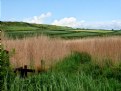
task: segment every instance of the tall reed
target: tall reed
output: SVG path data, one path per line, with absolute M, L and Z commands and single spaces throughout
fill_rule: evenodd
M 9 40 L 4 40 L 3 43 L 8 51 L 9 50 L 15 49 L 15 56 L 14 54 L 11 58 L 11 63 L 14 67 L 18 67 L 22 66 L 26 64 L 27 65 L 31 65 L 31 64 L 38 69 L 41 65 L 41 60 L 43 60 L 46 67 L 47 69 L 49 65 L 52 65 L 54 60 L 58 60 L 69 54 L 70 52 L 69 47 L 68 49 L 66 44 L 65 46 L 64 40 L 58 39 L 52 39 L 48 37 L 44 36 L 40 36 L 40 37 L 27 38 L 21 39 L 11 40 L 7 39 Z
M 97 62 L 101 65 L 106 62 L 103 61 L 108 60 L 110 60 L 113 64 L 117 64 L 117 63 L 121 62 L 121 37 L 100 37 L 102 38 L 98 37 L 96 37 L 94 38 L 79 39 L 75 40 L 70 40 L 66 43 L 69 45 L 70 50 L 75 51 L 79 51 L 79 52 L 83 51 L 88 53 L 91 54 L 94 59 Z
M 34 64 L 34 68 L 35 67 L 38 69 L 41 65 L 41 60 L 44 60 L 46 68 L 47 68 L 54 63 L 58 61 L 54 61 L 60 59 L 66 56 L 71 53 L 71 51 L 85 52 L 89 53 L 98 64 L 102 65 L 106 59 L 107 60 L 110 59 L 112 63 L 116 64 L 117 63 L 121 62 L 121 37 L 97 37 L 93 38 L 77 39 L 66 40 L 57 38 L 50 38 L 46 36 L 39 36 L 41 37 L 36 37 L 20 39 L 12 40 L 14 39 L 6 39 L 2 40 L 2 42 L 5 46 L 7 50 L 15 49 L 16 54 L 12 56 L 11 59 L 11 63 L 13 66 L 14 67 L 19 67 L 26 64 L 27 65 Z

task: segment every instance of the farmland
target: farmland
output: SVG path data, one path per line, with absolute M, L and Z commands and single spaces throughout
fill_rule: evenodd
M 27 78 L 24 79 L 17 76 L 11 72 L 14 75 L 9 75 L 9 71 L 7 74 L 4 78 L 3 87 L 4 91 L 120 91 L 121 87 L 121 31 L 119 30 L 101 30 L 79 29 L 75 29 L 68 27 L 64 27 L 51 25 L 33 24 L 26 23 L 20 22 L 0 22 L 0 26 L 3 33 L 4 31 L 4 37 L 2 34 L 2 43 L 5 49 L 6 49 L 11 52 L 10 53 L 10 63 L 11 69 L 25 65 L 29 65 L 29 68 L 33 68 L 37 70 L 41 70 L 41 65 L 40 61 L 44 59 L 45 72 L 41 73 L 34 74 L 30 74 Z
M 35 36 L 44 35 L 52 37 L 56 37 L 56 38 L 58 37 L 66 39 L 70 39 L 79 38 L 89 37 L 102 36 L 119 36 L 121 35 L 121 31 L 119 30 L 97 30 L 91 29 L 93 30 L 85 29 L 75 29 L 68 27 L 64 27 L 52 25 L 38 24 L 32 24 L 21 22 L 1 22 L 0 25 L 1 29 L 6 32 L 6 36 L 10 37 L 11 38 L 24 38 L 26 35 L 26 37 L 29 36 L 27 37 Z

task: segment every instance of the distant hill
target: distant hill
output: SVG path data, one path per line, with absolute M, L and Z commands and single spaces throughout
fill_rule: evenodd
M 13 30 L 13 31 L 16 30 L 21 30 L 19 31 L 24 30 L 65 30 L 72 29 L 74 28 L 68 27 L 58 26 L 54 25 L 40 24 L 29 23 L 23 22 L 4 22 L 0 21 L 0 29 L 8 31 Z
M 88 37 L 101 36 L 121 36 L 121 31 L 115 30 L 116 31 L 112 30 L 107 30 L 91 29 L 83 29 L 79 28 L 78 30 L 78 28 L 76 29 L 69 27 L 58 26 L 54 25 L 40 24 L 34 24 L 22 22 L 2 22 L 1 20 L 0 25 L 0 30 L 4 31 L 6 36 L 10 38 L 21 38 L 28 37 L 37 36 L 44 35 L 52 37 L 58 37 L 67 39 L 80 38 Z

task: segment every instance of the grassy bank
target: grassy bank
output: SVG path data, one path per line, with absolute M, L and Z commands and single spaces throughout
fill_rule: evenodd
M 25 79 L 22 79 L 18 77 L 13 78 L 9 78 L 6 76 L 4 84 L 5 90 L 6 91 L 120 91 L 121 87 L 121 66 L 110 66 L 110 64 L 105 64 L 105 66 L 103 68 L 91 62 L 91 60 L 92 60 L 90 55 L 86 53 L 79 53 L 75 52 L 77 53 L 73 53 L 69 56 L 60 61 L 46 72 L 41 74 L 37 74 L 29 77 Z M 9 82 L 7 81 L 8 79 L 9 81 Z

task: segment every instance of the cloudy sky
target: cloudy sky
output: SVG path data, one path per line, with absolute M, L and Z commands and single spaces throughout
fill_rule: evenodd
M 0 20 L 3 21 L 22 21 L 32 23 L 45 24 L 49 24 L 65 26 L 74 27 L 86 28 L 105 29 L 121 29 L 121 0 L 0 0 Z

